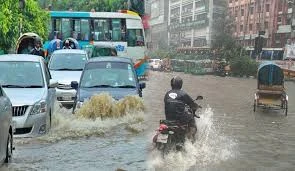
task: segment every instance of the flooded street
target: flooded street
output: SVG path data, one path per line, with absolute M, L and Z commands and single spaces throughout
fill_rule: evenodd
M 3 166 L 0 170 L 78 170 L 114 170 L 118 169 L 131 170 L 194 170 L 198 169 L 221 170 L 260 169 L 281 169 L 291 170 L 295 168 L 295 109 L 294 105 L 295 93 L 295 82 L 287 82 L 286 86 L 289 97 L 289 114 L 286 118 L 282 111 L 266 111 L 260 110 L 254 114 L 253 107 L 254 95 L 257 85 L 256 79 L 232 78 L 226 78 L 211 76 L 195 76 L 178 73 L 168 73 L 152 72 L 150 79 L 147 83 L 147 87 L 143 92 L 146 109 L 145 113 L 136 113 L 117 118 L 108 119 L 103 121 L 75 120 L 69 111 L 62 109 L 56 110 L 52 132 L 47 136 L 31 139 L 17 139 L 12 162 L 7 166 Z M 200 114 L 201 118 L 197 120 L 198 130 L 198 141 L 194 144 L 186 143 L 186 152 L 178 153 L 172 153 L 163 160 L 157 152 L 152 149 L 152 139 L 160 119 L 164 119 L 164 111 L 163 102 L 164 94 L 170 89 L 170 80 L 173 75 L 180 75 L 184 80 L 184 89 L 193 97 L 200 95 L 204 96 L 204 100 L 200 104 L 203 108 Z

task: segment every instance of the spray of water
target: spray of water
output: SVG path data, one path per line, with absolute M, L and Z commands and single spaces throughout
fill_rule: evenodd
M 94 136 L 100 136 L 105 135 L 105 133 L 116 128 L 125 129 L 134 133 L 137 133 L 143 131 L 144 113 L 144 107 L 142 99 L 133 96 L 129 96 L 119 101 L 115 101 L 112 97 L 107 94 L 101 94 L 96 96 L 95 96 L 85 103 L 81 109 L 78 113 L 73 115 L 71 111 L 64 108 L 59 108 L 58 104 L 55 105 L 56 112 L 55 110 L 52 120 L 52 127 L 49 133 L 43 136 L 31 139 L 24 139 L 16 140 L 16 144 L 23 144 L 32 143 L 32 141 L 44 142 L 49 143 L 53 143 L 65 139 L 71 139 L 87 137 Z
M 185 145 L 185 149 L 181 152 L 172 152 L 163 158 L 158 150 L 153 150 L 150 155 L 150 158 L 148 162 L 148 166 L 150 170 L 187 170 L 193 167 L 199 168 L 214 164 L 218 164 L 220 162 L 228 160 L 230 158 L 234 157 L 235 154 L 233 152 L 236 145 L 235 141 L 223 135 L 218 131 L 218 127 L 213 124 L 213 110 L 209 107 L 203 111 L 201 115 L 201 119 L 197 120 L 198 131 L 197 140 L 193 145 L 190 141 L 186 141 Z

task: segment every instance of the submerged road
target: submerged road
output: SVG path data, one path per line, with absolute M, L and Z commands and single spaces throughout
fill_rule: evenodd
M 144 99 L 147 109 L 144 114 L 140 113 L 120 118 L 94 122 L 90 120 L 76 120 L 68 110 L 58 109 L 55 114 L 55 124 L 50 134 L 40 138 L 16 140 L 16 148 L 13 158 L 12 163 L 2 166 L 0 170 L 70 170 L 74 171 L 83 170 L 114 170 L 118 169 L 131 170 L 194 170 L 202 168 L 213 170 L 266 169 L 284 169 L 291 170 L 295 168 L 295 90 L 295 82 L 287 82 L 286 86 L 289 97 L 289 114 L 286 118 L 281 111 L 268 111 L 260 110 L 256 113 L 253 112 L 253 102 L 257 84 L 255 79 L 233 78 L 226 78 L 211 76 L 194 76 L 181 73 L 169 73 L 151 72 L 151 76 L 144 91 Z M 158 125 L 158 121 L 164 117 L 163 96 L 170 87 L 170 79 L 175 75 L 180 75 L 184 80 L 184 89 L 193 97 L 200 95 L 204 96 L 204 100 L 200 104 L 204 107 L 200 112 L 201 118 L 197 120 L 199 132 L 196 144 L 186 144 L 186 152 L 170 154 L 165 160 L 161 159 L 160 155 L 152 149 L 152 138 Z

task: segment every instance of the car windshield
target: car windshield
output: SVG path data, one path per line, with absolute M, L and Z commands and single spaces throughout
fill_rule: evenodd
M 52 70 L 83 70 L 85 64 L 87 60 L 86 58 L 86 54 L 68 54 L 64 53 L 66 54 L 53 54 L 51 58 L 52 58 L 50 63 L 49 64 L 49 69 Z
M 132 65 L 128 63 L 118 62 L 96 62 L 92 63 L 89 63 L 85 68 L 81 81 L 81 86 L 82 88 L 103 87 L 110 87 L 115 88 L 113 87 L 122 88 L 135 88 L 136 86 L 135 72 L 132 68 Z
M 0 83 L 2 87 L 13 88 L 23 88 L 27 87 L 36 88 L 40 88 L 44 87 L 44 82 L 42 73 L 41 64 L 38 62 L 30 62 L 18 61 L 16 62 L 0 62 Z

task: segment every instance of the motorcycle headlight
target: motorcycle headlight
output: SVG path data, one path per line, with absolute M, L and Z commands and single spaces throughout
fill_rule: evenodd
M 78 101 L 76 107 L 78 109 L 82 107 L 83 103 L 83 102 Z
M 41 101 L 39 102 L 34 105 L 32 110 L 30 114 L 33 115 L 37 114 L 44 113 L 47 111 L 47 103 L 45 101 Z

